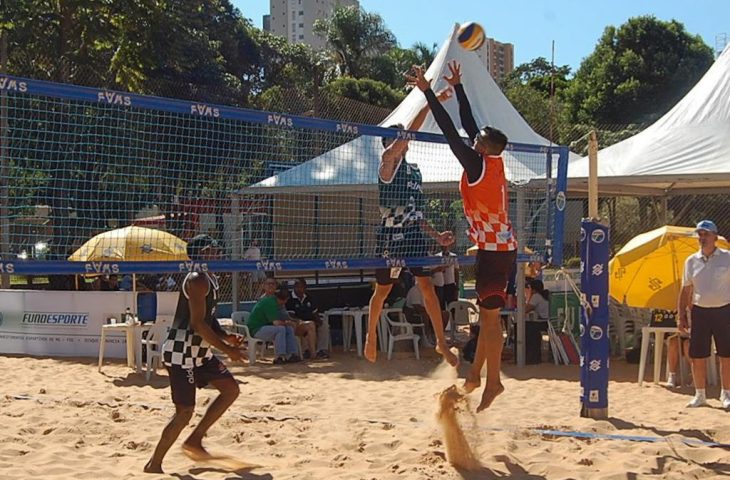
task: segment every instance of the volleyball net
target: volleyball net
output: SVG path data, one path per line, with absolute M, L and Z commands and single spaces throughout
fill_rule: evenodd
M 385 138 L 409 139 L 408 162 L 416 165 L 423 179 L 423 216 L 437 231 L 452 230 L 456 236 L 455 251 L 464 265 L 470 262 L 468 238 L 457 185 L 463 170 L 440 135 L 148 96 L 0 75 L 0 159 L 2 163 L 2 187 L 0 191 L 0 274 L 176 273 L 194 270 L 230 272 L 370 269 L 391 266 L 420 266 L 438 263 L 432 257 L 386 258 L 376 255 L 377 230 L 381 223 L 378 188 L 378 168 Z M 562 234 L 568 155 L 566 147 L 510 143 L 503 156 L 510 185 L 510 213 L 520 244 L 526 248 L 519 260 L 537 259 L 558 265 L 562 262 Z M 185 241 L 202 232 L 211 235 L 222 244 L 222 258 L 209 262 L 192 262 L 185 255 Z M 428 248 L 434 254 L 439 249 L 434 241 Z

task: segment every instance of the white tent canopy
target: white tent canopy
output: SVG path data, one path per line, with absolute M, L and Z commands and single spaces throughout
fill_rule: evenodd
M 511 142 L 535 145 L 551 145 L 548 140 L 535 133 L 502 93 L 477 53 L 464 50 L 457 42 L 457 24 L 426 72 L 427 78 L 434 79 L 433 86 L 436 92 L 446 87 L 447 83 L 442 77 L 449 73 L 447 63 L 452 60 L 460 62 L 463 83 L 471 104 L 473 114 L 478 125 L 491 125 L 504 131 Z M 377 169 L 383 149 L 380 138 L 362 136 L 296 167 L 264 180 L 252 187 L 306 188 L 311 187 L 375 186 L 377 182 Z M 433 184 L 458 182 L 461 176 L 461 168 L 447 144 L 412 141 L 409 147 L 408 159 L 419 166 L 423 176 L 424 184 Z M 519 183 L 545 176 L 545 165 L 532 157 L 528 167 L 522 154 L 516 155 L 506 152 L 504 156 L 508 180 Z M 387 126 L 400 123 L 406 125 L 426 103 L 424 95 L 415 88 L 403 101 L 380 125 Z M 462 135 L 467 136 L 460 125 L 457 102 L 455 97 L 443 103 Z M 419 131 L 442 134 L 430 112 Z
M 632 137 L 598 152 L 598 170 L 599 186 L 602 193 L 648 194 L 665 192 L 686 193 L 691 190 L 702 189 L 709 191 L 730 185 L 730 46 L 728 46 L 694 88 L 664 116 L 645 130 Z M 588 161 L 587 156 L 570 163 L 568 170 L 570 191 L 587 190 Z

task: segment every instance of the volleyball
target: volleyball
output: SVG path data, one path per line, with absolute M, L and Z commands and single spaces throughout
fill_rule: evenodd
M 462 25 L 459 29 L 457 39 L 462 48 L 471 51 L 475 50 L 481 47 L 485 40 L 485 32 L 481 25 L 475 22 L 469 22 Z

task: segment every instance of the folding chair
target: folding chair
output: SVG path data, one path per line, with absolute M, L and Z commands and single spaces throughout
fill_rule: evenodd
M 479 310 L 477 306 L 468 300 L 459 300 L 448 303 L 447 307 L 447 311 L 449 315 L 450 330 L 452 339 L 454 339 L 457 329 L 457 325 L 470 325 L 472 322 L 472 315 L 474 315 L 477 319 L 479 315 Z
M 397 312 L 398 316 L 401 321 L 394 321 L 388 314 L 384 313 L 381 314 L 381 321 L 385 321 L 388 326 L 389 333 L 388 338 L 388 360 L 391 360 L 394 344 L 397 341 L 412 341 L 416 358 L 416 359 L 420 359 L 419 344 L 420 337 L 413 332 L 413 324 L 407 322 L 403 316 L 402 312 Z
M 159 368 L 162 361 L 162 344 L 166 339 L 173 322 L 174 316 L 157 316 L 153 326 L 148 332 L 147 337 L 141 340 L 142 346 L 146 346 L 146 381 L 150 380 L 152 372 Z
M 266 346 L 265 342 L 252 336 L 248 327 L 246 324 L 250 315 L 250 312 L 244 311 L 237 311 L 232 313 L 231 317 L 234 323 L 234 327 L 235 331 L 243 336 L 247 343 L 248 359 L 250 366 L 255 365 L 256 361 L 256 348 L 260 346 L 260 356 L 264 356 Z

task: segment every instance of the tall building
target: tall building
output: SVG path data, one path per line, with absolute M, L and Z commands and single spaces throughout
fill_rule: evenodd
M 304 43 L 318 49 L 326 46 L 325 40 L 315 35 L 313 29 L 315 20 L 328 18 L 337 6 L 354 6 L 359 8 L 359 0 L 270 0 L 270 14 L 263 17 L 264 30 L 286 38 L 291 43 Z
M 492 38 L 487 37 L 483 45 L 477 51 L 477 53 L 484 63 L 495 81 L 499 82 L 514 69 L 514 46 L 510 43 L 502 43 L 497 41 Z

